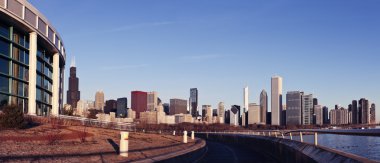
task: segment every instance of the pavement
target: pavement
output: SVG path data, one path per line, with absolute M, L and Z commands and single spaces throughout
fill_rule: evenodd
M 277 162 L 277 161 L 269 157 L 258 152 L 252 151 L 252 150 L 242 146 L 233 145 L 220 143 L 219 142 L 207 141 L 207 151 L 204 156 L 204 157 L 197 161 L 195 162 L 199 162 L 201 163 L 205 162 L 210 163 L 224 163 L 222 162 L 231 163 L 240 163 L 240 162 L 244 163 L 255 162 L 255 163 L 262 162 L 268 163 L 269 162 Z

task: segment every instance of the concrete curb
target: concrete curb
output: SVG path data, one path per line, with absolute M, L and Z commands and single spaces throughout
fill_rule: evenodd
M 196 144 L 195 144 L 189 148 L 182 150 L 170 153 L 143 159 L 142 160 L 132 161 L 134 163 L 143 163 L 162 162 L 180 162 L 181 160 L 185 160 L 197 155 L 203 155 L 206 146 L 206 142 L 202 139 L 196 138 Z M 196 158 L 195 158 L 193 159 L 198 159 Z

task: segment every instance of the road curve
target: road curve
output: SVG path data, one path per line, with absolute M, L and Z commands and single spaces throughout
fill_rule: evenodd
M 257 163 L 258 162 L 276 162 L 275 160 L 271 158 L 249 149 L 241 146 L 227 144 L 219 143 L 220 142 L 207 141 L 207 151 L 203 157 L 198 161 L 196 161 L 201 163 L 205 162 L 210 163 L 216 162 L 220 163 L 221 162 L 236 163 L 245 162 L 243 163 L 253 162 Z

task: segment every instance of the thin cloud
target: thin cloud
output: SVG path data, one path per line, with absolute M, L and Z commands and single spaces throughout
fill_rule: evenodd
M 121 70 L 134 69 L 147 67 L 150 65 L 146 64 L 139 64 L 137 65 L 124 65 L 114 66 L 110 66 L 102 67 L 101 70 Z

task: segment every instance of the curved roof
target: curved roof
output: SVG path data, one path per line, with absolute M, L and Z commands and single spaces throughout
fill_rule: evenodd
M 37 33 L 56 49 L 56 51 L 60 53 L 64 60 L 66 59 L 65 48 L 62 40 L 59 34 L 56 30 L 51 24 L 45 17 L 42 13 L 41 13 L 33 6 L 26 0 L 0 0 L 0 11 L 1 11 L 27 26 Z

